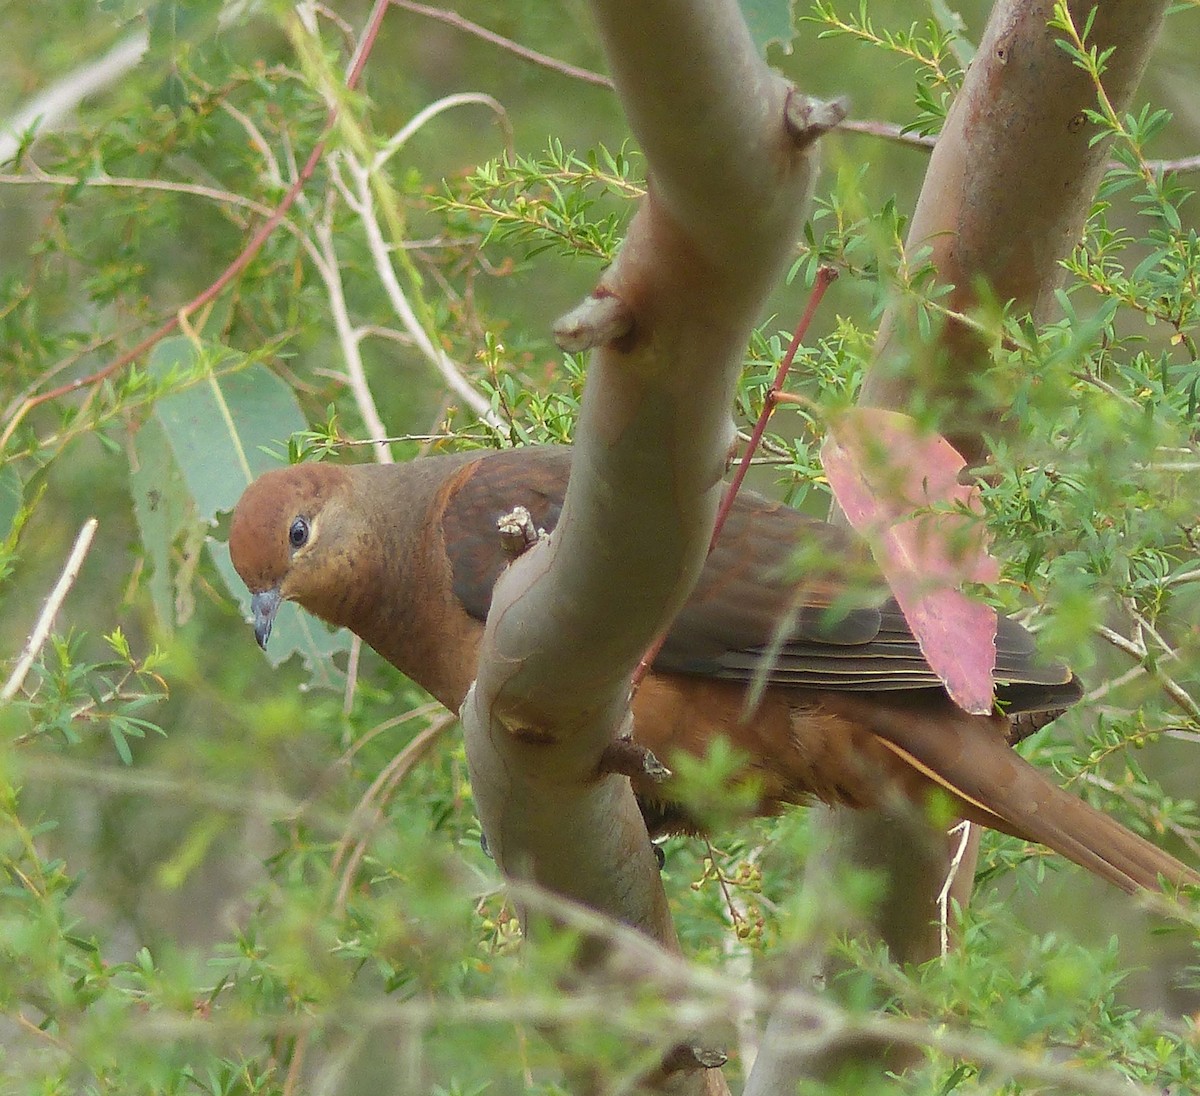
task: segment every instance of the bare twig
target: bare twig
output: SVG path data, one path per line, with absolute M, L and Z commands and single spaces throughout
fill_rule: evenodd
M 366 377 L 366 372 L 361 352 L 361 337 L 351 321 L 337 256 L 332 219 L 332 207 L 328 207 L 324 216 L 314 225 L 314 233 L 322 253 L 322 261 L 317 268 L 325 284 L 331 313 L 346 366 L 345 378 L 372 443 L 376 460 L 385 464 L 394 462 L 387 440 L 388 433 L 379 414 Z
M 471 21 L 454 12 L 406 0 L 390 0 L 394 6 L 444 23 L 507 51 L 516 56 L 567 77 L 611 90 L 615 87 L 610 78 L 601 74 L 564 62 L 519 44 Z
M 421 324 L 400 283 L 392 263 L 387 242 L 376 214 L 370 184 L 370 171 L 348 154 L 341 158 L 353 180 L 353 191 L 334 170 L 332 177 L 347 204 L 361 219 L 377 275 L 397 316 L 419 350 L 438 370 L 448 388 L 471 409 L 476 416 L 498 430 L 507 429 L 493 412 L 489 403 L 467 380 L 462 369 L 434 342 Z M 380 425 L 368 424 L 374 436 L 381 437 L 386 433 Z M 332 248 L 331 236 L 327 247 Z
M 50 632 L 55 618 L 76 578 L 92 543 L 98 524 L 97 518 L 89 518 L 81 528 L 58 581 L 49 596 L 6 684 L 0 694 L 0 700 L 6 701 L 12 699 L 21 687 L 28 672 Z
M 969 821 L 961 820 L 947 832 L 949 837 L 959 835 L 959 839 L 950 860 L 949 867 L 942 887 L 937 896 L 939 915 L 939 939 L 941 955 L 944 957 L 949 955 L 949 904 L 954 885 L 971 840 L 972 825 Z
M 1096 787 L 1125 802 L 1149 822 L 1152 829 L 1164 829 L 1178 837 L 1194 855 L 1200 856 L 1200 842 L 1193 831 L 1159 815 L 1151 815 L 1147 810 L 1147 803 L 1131 794 L 1129 789 L 1121 786 L 1093 772 L 1084 772 L 1079 775 L 1082 782 Z
M 271 207 L 236 193 L 209 186 L 165 179 L 124 177 L 101 174 L 79 177 L 33 170 L 22 173 L 0 173 L 0 186 L 44 186 L 135 189 L 141 191 L 153 190 L 204 197 L 220 204 L 243 208 L 267 218 L 274 212 Z
M 1156 663 L 1152 666 L 1147 664 L 1147 669 L 1168 695 L 1195 719 L 1200 720 L 1200 706 L 1194 698 Z M 1148 657 L 1148 651 L 1143 641 L 1133 641 L 1105 625 L 1096 625 L 1095 632 L 1113 646 L 1145 664 Z
M 425 755 L 443 733 L 456 722 L 457 716 L 446 712 L 418 734 L 384 767 L 360 799 L 331 861 L 331 871 L 343 870 L 333 907 L 337 917 L 344 912 L 349 893 L 359 866 L 371 839 L 383 819 L 385 808 L 395 790 L 412 769 Z
M 510 161 L 515 155 L 512 125 L 502 104 L 492 96 L 482 93 L 458 93 L 446 96 L 426 106 L 390 138 L 371 161 L 371 172 L 380 170 L 393 155 L 417 132 L 433 118 L 447 110 L 464 105 L 484 105 L 494 113 L 504 135 L 505 149 Z

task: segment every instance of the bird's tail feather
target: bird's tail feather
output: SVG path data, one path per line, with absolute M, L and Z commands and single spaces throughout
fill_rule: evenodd
M 907 709 L 877 709 L 868 721 L 871 730 L 889 750 L 960 799 L 968 818 L 1025 840 L 1039 842 L 1127 892 L 1162 889 L 1164 879 L 1168 886 L 1200 886 L 1200 875 L 1160 848 L 1061 788 L 1010 749 L 999 731 L 990 734 L 979 718 L 962 714 L 959 719 L 934 718 Z

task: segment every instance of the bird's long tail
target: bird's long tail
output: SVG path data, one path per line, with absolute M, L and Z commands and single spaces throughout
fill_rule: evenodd
M 928 715 L 905 707 L 895 709 L 864 706 L 857 715 L 892 753 L 942 787 L 963 804 L 966 817 L 1023 839 L 1039 842 L 1127 892 L 1162 889 L 1163 884 L 1200 886 L 1200 875 L 1157 846 L 1053 783 L 1049 778 L 1010 749 L 996 723 L 955 711 Z

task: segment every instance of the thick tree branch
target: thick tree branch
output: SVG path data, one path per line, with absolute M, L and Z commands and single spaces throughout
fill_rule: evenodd
M 978 51 L 934 150 L 909 230 L 908 255 L 928 246 L 938 283 L 954 287 L 941 304 L 967 314 L 980 302 L 980 284 L 999 303 L 1012 302 L 1015 313 L 1046 319 L 1056 308 L 1054 293 L 1063 277 L 1059 263 L 1078 241 L 1107 161 L 1109 140 L 1095 141 L 1097 131 L 1084 112 L 1096 108 L 1096 87 L 1055 42 L 1061 35 L 1047 26 L 1053 10 L 1052 0 L 998 0 Z M 982 433 L 995 426 L 1000 410 L 980 403 L 973 393 L 972 378 L 990 365 L 989 346 L 968 327 L 950 320 L 934 344 L 923 346 L 913 336 L 912 307 L 897 301 L 881 321 L 874 364 L 863 387 L 864 405 L 906 410 L 916 394 L 947 409 L 946 421 L 955 424 L 949 438 L 970 462 L 983 457 Z M 1102 50 L 1115 45 L 1103 80 L 1108 95 L 1118 112 L 1126 109 L 1139 82 L 1168 5 L 1165 0 L 1102 0 L 1096 7 L 1090 42 Z M 1075 0 L 1069 7 L 1078 23 L 1084 21 L 1095 0 Z
M 1049 28 L 1052 0 L 997 0 L 975 59 L 935 147 L 906 241 L 909 256 L 928 246 L 937 282 L 953 288 L 940 302 L 956 312 L 967 313 L 982 300 L 981 292 L 1041 321 L 1052 313 L 1062 272 L 1058 264 L 1079 238 L 1107 160 L 1109 141 L 1092 142 L 1097 133 L 1084 111 L 1096 108 L 1096 88 L 1055 42 L 1059 35 Z M 950 439 L 970 461 L 984 456 L 984 433 L 995 427 L 1003 411 L 978 397 L 972 381 L 991 365 L 990 345 L 976 330 L 950 318 L 933 342 L 920 340 L 909 300 L 896 300 L 884 316 L 861 400 L 867 405 L 907 411 L 915 403 L 942 408 Z M 938 896 L 949 868 L 953 842 L 932 839 L 922 822 L 841 811 L 823 813 L 818 823 L 830 853 L 818 870 L 823 876 L 864 864 L 887 871 L 888 893 L 871 926 L 899 961 L 919 963 L 939 953 Z M 1166 0 L 1099 0 L 1090 41 L 1102 50 L 1115 45 L 1104 79 L 1106 92 L 1118 111 L 1128 107 L 1168 5 Z M 878 1060 L 881 1068 L 897 1064 L 883 1044 L 793 1053 L 783 1071 L 793 1085 L 798 1077 L 833 1077 L 849 1061 Z M 787 1022 L 773 1024 L 773 1045 L 787 1054 Z M 954 896 L 965 902 L 970 872 L 960 868 Z M 1069 10 L 1082 21 L 1094 0 L 1075 0 Z
M 626 722 L 630 676 L 640 656 L 686 598 L 704 561 L 730 442 L 732 395 L 753 325 L 796 240 L 813 176 L 812 140 L 821 124 L 796 137 L 799 96 L 760 61 L 734 0 L 697 5 L 680 0 L 595 0 L 595 15 L 628 117 L 648 160 L 652 187 L 599 291 L 622 301 L 632 322 L 625 333 L 592 355 L 565 509 L 553 534 L 515 560 L 496 588 L 476 682 L 462 710 L 473 790 L 489 846 L 506 874 L 529 879 L 624 921 L 673 948 L 674 936 L 653 853 L 626 777 L 601 773 L 600 756 Z M 690 1078 L 663 1081 L 670 1091 L 721 1091 L 704 1071 L 689 1071 Z

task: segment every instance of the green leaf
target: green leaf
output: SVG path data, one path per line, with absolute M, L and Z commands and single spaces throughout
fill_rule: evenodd
M 0 542 L 6 541 L 14 529 L 14 524 L 21 509 L 23 498 L 22 482 L 14 464 L 0 465 Z
M 247 485 L 260 474 L 279 465 L 262 450 L 286 451 L 289 436 L 308 427 L 290 388 L 261 364 L 241 365 L 246 359 L 221 347 L 204 347 L 201 354 L 190 340 L 178 337 L 159 344 L 148 365 L 152 377 L 181 386 L 158 400 L 154 413 L 180 472 L 182 485 L 200 522 L 214 523 L 217 513 L 231 510 Z M 266 654 L 274 666 L 298 652 L 303 657 L 314 685 L 338 687 L 345 676 L 332 663 L 333 653 L 349 650 L 349 634 L 330 631 L 324 624 L 286 604 L 279 613 Z M 206 544 L 210 557 L 245 615 L 249 617 L 249 593 L 233 568 L 226 545 L 209 539 Z M 253 635 L 246 629 L 247 650 L 253 647 Z
M 218 512 L 231 510 L 249 482 L 277 464 L 262 451 L 265 447 L 286 452 L 289 436 L 308 427 L 290 388 L 261 364 L 244 365 L 245 357 L 221 347 L 204 347 L 203 357 L 185 337 L 163 341 L 153 353 L 148 367 L 151 376 L 162 381 L 177 376 L 187 385 L 160 398 L 154 412 L 163 428 L 201 519 L 211 522 Z
M 129 486 L 135 515 L 148 561 L 151 567 L 147 585 L 158 621 L 168 630 L 187 621 L 190 598 L 173 584 L 170 565 L 172 548 L 185 532 L 201 526 L 178 464 L 174 458 L 164 429 L 158 421 L 151 419 L 145 423 L 135 436 L 133 445 L 135 466 L 131 470 Z

